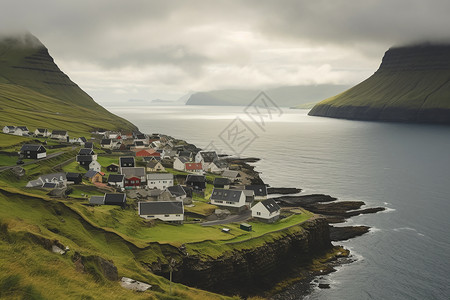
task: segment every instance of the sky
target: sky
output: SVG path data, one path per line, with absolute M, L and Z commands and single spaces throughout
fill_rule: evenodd
M 47 1 L 1 0 L 0 30 L 4 33 L 28 30 L 46 46 L 57 64 L 68 76 L 99 103 L 128 101 L 132 99 L 147 100 L 158 99 L 175 100 L 189 93 L 219 89 L 238 88 L 263 89 L 288 85 L 357 84 L 375 72 L 386 50 L 393 46 L 429 41 L 450 42 L 450 0 L 331 0 L 239 1 L 227 0 L 191 1 L 107 0 Z

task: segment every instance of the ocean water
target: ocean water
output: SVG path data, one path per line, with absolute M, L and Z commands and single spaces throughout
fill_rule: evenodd
M 355 217 L 348 221 L 347 225 L 367 225 L 373 227 L 369 233 L 357 238 L 337 243 L 350 249 L 355 262 L 339 267 L 337 272 L 325 276 L 320 280 L 330 284 L 330 289 L 313 288 L 307 299 L 450 299 L 450 126 L 440 126 L 367 122 L 340 120 L 307 116 L 307 111 L 284 108 L 279 111 L 259 112 L 247 115 L 242 107 L 222 107 L 188 106 L 148 107 L 107 107 L 113 112 L 131 121 L 146 133 L 160 132 L 186 140 L 202 148 L 209 147 L 229 154 L 261 158 L 256 166 L 265 182 L 275 187 L 298 187 L 303 189 L 303 193 L 323 193 L 337 197 L 341 200 L 363 200 L 369 207 L 382 206 L 387 208 L 385 212 Z

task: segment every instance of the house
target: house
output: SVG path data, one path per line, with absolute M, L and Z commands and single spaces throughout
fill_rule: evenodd
M 113 163 L 109 165 L 106 168 L 107 172 L 119 172 L 119 165 Z
M 246 200 L 245 200 L 247 208 L 251 208 L 255 200 L 255 195 L 253 190 L 243 190 L 243 192 L 246 198 Z
M 222 172 L 222 177 L 228 178 L 233 182 L 235 182 L 241 177 L 238 171 L 230 170 L 226 170 Z
M 75 173 L 69 172 L 67 173 L 66 174 L 67 184 L 79 184 L 83 181 L 82 180 L 83 175 L 79 173 Z
M 135 167 L 135 161 L 134 157 L 120 157 L 119 160 L 119 166 L 120 168 L 129 167 Z
M 137 148 L 145 148 L 146 146 L 143 141 L 139 141 L 135 140 L 134 143 L 134 147 Z
M 102 148 L 109 149 L 111 149 L 113 145 L 113 143 L 112 139 L 102 139 L 100 144 Z
M 101 165 L 98 161 L 95 160 L 91 162 L 88 167 L 89 167 L 89 170 L 93 170 L 98 172 L 102 172 L 101 171 L 102 166 Z
M 202 163 L 186 162 L 185 165 L 185 171 L 191 173 L 203 174 L 203 167 Z
M 170 149 L 168 150 L 163 150 L 162 154 L 160 155 L 164 158 L 162 159 L 171 159 L 176 157 L 177 155 L 177 151 Z
M 84 148 L 89 148 L 93 149 L 94 147 L 94 143 L 92 142 L 85 142 L 84 144 Z
M 14 126 L 4 126 L 3 129 L 3 133 L 10 134 L 14 134 L 16 127 Z
M 224 160 L 215 160 L 214 162 L 210 163 L 207 170 L 212 173 L 219 174 L 228 169 L 228 163 Z
M 180 201 L 184 200 L 187 196 L 187 194 L 183 187 L 181 185 L 177 185 L 175 186 L 171 186 L 165 189 L 170 192 L 171 197 L 178 201 Z
M 210 198 L 211 204 L 224 207 L 230 208 L 239 211 L 246 209 L 245 199 L 246 199 L 244 194 L 242 190 L 234 190 L 222 189 L 214 188 Z
M 115 186 L 119 188 L 124 188 L 125 184 L 124 186 L 125 180 L 125 176 L 121 174 L 110 174 L 108 178 L 108 185 L 113 186 Z
M 230 187 L 231 183 L 230 179 L 226 178 L 222 178 L 216 177 L 213 182 L 214 187 L 216 188 L 229 189 Z
M 154 219 L 158 219 L 164 221 L 174 222 L 178 222 L 182 223 L 184 219 L 184 206 L 182 201 L 159 201 L 155 202 L 138 202 L 138 212 L 140 217 L 150 220 Z
M 41 128 L 37 128 L 34 132 L 34 136 L 39 137 L 48 137 L 50 134 L 48 130 L 46 129 Z
M 267 198 L 267 187 L 264 185 L 248 185 L 244 187 L 247 190 L 253 190 L 255 195 L 255 200 L 266 200 Z
M 209 165 L 214 162 L 214 161 L 219 159 L 217 154 L 216 151 L 200 151 L 196 154 L 195 158 L 195 162 L 200 163 L 202 163 L 205 170 L 207 170 L 209 169 Z
M 93 160 L 92 156 L 88 155 L 77 155 L 76 158 L 76 160 L 79 164 L 87 169 L 89 169 L 89 166 Z
M 29 135 L 29 129 L 25 126 L 17 126 L 15 132 L 13 133 L 17 135 L 21 135 L 25 136 Z
M 147 180 L 145 168 L 143 167 L 125 167 L 121 168 L 121 175 L 122 173 L 125 177 L 125 180 L 129 178 L 135 177 L 139 178 L 141 183 L 145 184 Z
M 83 146 L 84 146 L 87 141 L 88 140 L 84 137 L 78 137 L 80 138 L 76 138 L 74 141 L 74 142 Z M 91 147 L 90 147 L 91 149 L 93 148 Z
M 89 204 L 92 205 L 104 205 L 104 203 L 105 197 L 103 196 L 91 196 L 89 200 Z
M 126 203 L 126 194 L 122 193 L 106 193 L 104 196 L 104 204 L 107 205 L 115 205 L 123 207 L 121 208 L 125 207 Z
M 169 173 L 149 173 L 151 174 L 147 174 L 147 186 L 151 189 L 162 189 L 162 190 L 170 186 L 173 186 L 173 174 Z
M 193 175 L 189 174 L 191 175 L 187 175 L 186 182 L 185 181 L 186 186 L 191 188 L 195 191 L 201 191 L 205 190 L 206 186 L 206 177 L 203 175 Z
M 147 163 L 147 171 L 150 172 L 164 172 L 166 171 L 162 164 L 158 161 L 156 160 L 152 160 Z
M 184 157 L 176 157 L 173 164 L 173 169 L 180 171 L 185 171 L 185 163 L 189 162 L 190 160 L 188 158 Z
M 135 189 L 140 188 L 141 184 L 141 178 L 133 176 L 134 177 L 126 177 L 124 181 L 124 187 L 127 189 Z
M 69 137 L 68 134 L 68 132 L 64 130 L 53 130 L 50 137 L 53 139 L 57 139 L 63 141 L 67 141 Z
M 32 159 L 41 159 L 46 157 L 46 150 L 44 146 L 39 144 L 24 144 L 21 148 L 19 153 L 23 158 Z
M 89 170 L 83 177 L 83 178 L 87 178 L 91 183 L 102 183 L 102 179 L 103 179 L 101 174 L 97 171 L 93 170 Z
M 49 174 L 41 175 L 38 179 L 30 181 L 27 183 L 26 187 L 41 187 L 46 183 L 53 182 L 51 183 L 56 183 L 60 187 L 65 186 L 67 182 L 67 178 L 65 173 L 59 172 L 61 173 L 53 173 Z
M 280 213 L 281 209 L 279 205 L 272 199 L 268 199 L 257 203 L 251 208 L 252 216 L 252 217 L 260 219 L 262 221 L 270 223 L 277 221 L 280 217 Z
M 160 153 L 156 154 L 156 151 L 152 149 L 143 149 L 141 150 L 136 152 L 136 157 L 147 157 L 156 156 L 160 156 Z
M 188 159 L 190 161 L 191 161 L 193 157 L 193 153 L 190 151 L 185 151 L 183 150 L 178 152 L 178 157 L 184 157 Z

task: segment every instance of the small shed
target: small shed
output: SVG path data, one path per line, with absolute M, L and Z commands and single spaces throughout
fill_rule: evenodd
M 252 231 L 252 225 L 245 223 L 241 223 L 240 225 L 240 229 L 247 231 L 250 231 L 248 232 Z

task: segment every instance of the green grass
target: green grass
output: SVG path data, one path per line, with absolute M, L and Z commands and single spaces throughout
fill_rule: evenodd
M 217 206 L 206 203 L 203 201 L 193 201 L 193 203 L 194 207 L 191 207 L 185 206 L 185 211 L 195 213 L 201 215 L 205 217 L 211 215 L 214 211 L 214 210 L 218 208 Z

